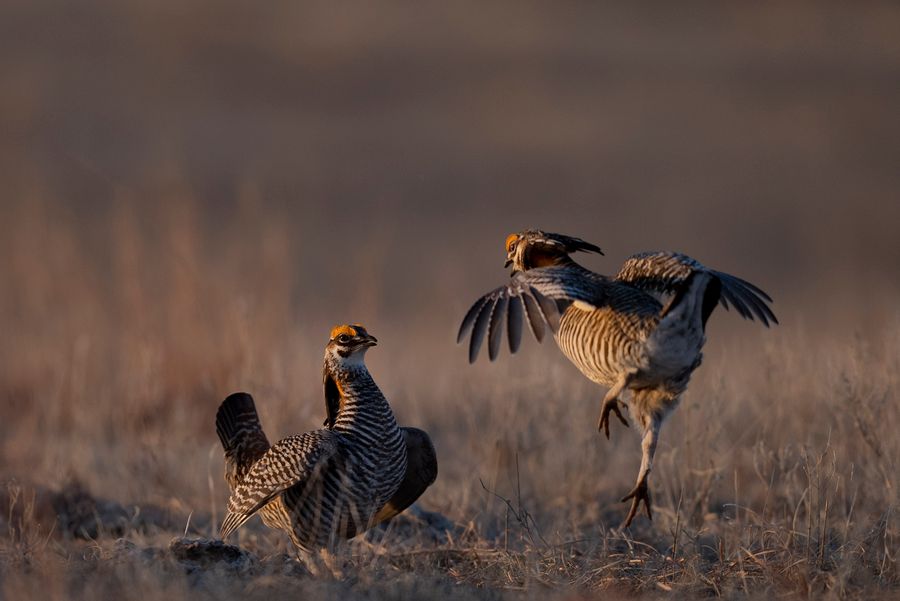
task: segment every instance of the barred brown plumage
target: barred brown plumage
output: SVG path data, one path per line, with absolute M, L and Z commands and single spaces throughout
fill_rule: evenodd
M 285 438 L 270 446 L 261 426 L 252 397 L 245 393 L 231 394 L 220 406 L 216 419 L 216 428 L 225 451 L 226 479 L 232 491 L 220 533 L 224 540 L 258 511 L 267 526 L 286 531 L 300 552 L 310 552 L 317 548 L 331 546 L 342 538 L 349 538 L 380 522 L 391 518 L 413 503 L 437 477 L 437 463 L 434 448 L 427 434 L 420 429 L 399 427 L 390 406 L 364 365 L 364 354 L 377 341 L 360 325 L 334 327 L 325 352 L 323 376 L 326 401 L 326 428 Z
M 744 318 L 760 320 L 765 326 L 778 322 L 767 303 L 773 302 L 763 290 L 735 276 L 712 270 L 684 254 L 669 252 L 643 252 L 628 258 L 614 278 L 597 274 L 576 263 L 569 254 L 578 251 L 602 253 L 601 248 L 577 238 L 530 229 L 506 237 L 507 266 L 514 266 L 509 282 L 478 299 L 463 319 L 456 341 L 461 342 L 471 330 L 468 359 L 474 363 L 486 334 L 490 361 L 497 357 L 505 324 L 512 354 L 519 348 L 523 319 L 528 323 L 537 340 L 542 341 L 545 325 L 553 332 L 560 350 L 588 379 L 610 388 L 602 402 L 598 428 L 609 437 L 609 415 L 613 412 L 624 425 L 629 426 L 619 408 L 621 394 L 631 392 L 628 408 L 642 428 L 642 462 L 635 487 L 622 500 L 633 500 L 623 526 L 629 526 L 643 501 L 648 517 L 652 519 L 648 481 L 662 420 L 676 407 L 694 371 L 702 361 L 706 321 L 716 305 L 731 306 Z

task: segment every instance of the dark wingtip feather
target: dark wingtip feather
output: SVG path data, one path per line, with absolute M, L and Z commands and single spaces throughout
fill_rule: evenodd
M 604 254 L 600 247 L 596 245 L 579 238 L 557 234 L 550 236 L 562 241 L 565 246 L 567 252 L 573 252 L 580 251 L 585 252 L 591 252 L 603 255 Z
M 528 323 L 533 335 L 538 342 L 542 342 L 544 335 L 544 327 L 543 320 L 541 316 L 541 311 L 537 302 L 527 290 L 522 293 L 522 298 L 524 302 L 525 311 L 528 319 Z
M 745 287 L 754 292 L 765 300 L 770 303 L 774 302 L 772 298 L 764 291 L 753 284 L 747 281 L 742 279 L 735 276 L 730 276 L 735 280 Z
M 494 305 L 494 298 L 488 297 L 479 312 L 471 334 L 469 350 L 469 362 L 474 363 L 477 358 L 485 333 L 489 324 Z
M 507 325 L 508 329 L 508 341 L 510 353 L 512 354 L 516 353 L 520 346 L 522 337 L 522 331 L 523 309 L 522 300 L 517 296 L 510 296 L 509 300 Z
M 470 308 L 466 314 L 460 326 L 457 337 L 457 344 L 461 343 L 467 333 L 472 326 L 480 310 L 488 300 L 486 296 L 478 299 Z
M 732 296 L 732 301 L 739 298 L 748 308 L 747 314 L 741 313 L 743 317 L 753 320 L 754 316 L 765 326 L 769 328 L 770 322 L 777 324 L 777 319 L 765 300 L 772 302 L 770 297 L 755 286 L 739 278 L 726 274 L 716 273 L 726 283 L 725 287 Z
M 746 318 L 752 318 L 752 315 L 747 307 L 729 286 L 726 285 L 722 287 L 721 294 L 723 298 L 727 298 L 741 317 Z
M 768 308 L 763 300 L 751 290 L 744 285 L 741 280 L 737 278 L 733 278 L 732 285 L 758 319 L 768 328 L 769 322 L 767 313 L 769 312 Z
M 542 294 L 536 288 L 531 288 L 531 293 L 537 301 L 544 319 L 554 334 L 558 331 L 559 325 L 559 311 L 555 302 Z
M 777 318 L 772 310 L 767 303 L 773 303 L 772 299 L 764 292 L 758 288 L 739 278 L 735 278 L 740 286 L 744 287 L 747 295 L 753 299 L 754 305 L 757 309 L 760 318 L 767 327 L 769 326 L 769 321 L 775 324 L 779 324 Z
M 592 252 L 600 255 L 605 256 L 605 254 L 600 247 L 593 244 L 582 241 L 582 245 L 579 245 L 578 250 L 585 252 Z
M 499 354 L 500 344 L 502 339 L 503 325 L 506 320 L 506 313 L 508 302 L 508 296 L 504 294 L 499 296 L 494 306 L 491 317 L 488 334 L 488 342 L 489 360 L 494 361 Z

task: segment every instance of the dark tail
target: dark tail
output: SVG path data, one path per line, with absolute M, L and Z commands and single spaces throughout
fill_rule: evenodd
M 225 451 L 226 469 L 226 480 L 233 487 L 240 481 L 253 465 L 270 447 L 269 443 L 262 429 L 253 399 L 248 393 L 239 392 L 229 396 L 221 403 L 216 416 L 216 430 Z
M 721 280 L 717 277 L 712 277 L 709 282 L 704 292 L 702 307 L 702 322 L 705 330 L 706 323 L 709 317 L 718 304 L 721 296 L 722 286 Z
M 708 319 L 720 300 L 722 285 L 718 277 L 707 272 L 694 271 L 686 278 L 661 312 L 660 319 L 676 310 L 682 310 L 686 307 L 685 302 L 689 297 L 693 297 L 701 292 L 695 288 L 700 284 L 697 279 L 703 277 L 707 282 L 702 292 L 702 302 L 700 306 L 702 322 L 704 329 Z

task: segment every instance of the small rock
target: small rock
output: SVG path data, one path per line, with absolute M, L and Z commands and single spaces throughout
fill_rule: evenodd
M 225 563 L 231 567 L 240 568 L 248 567 L 257 559 L 251 554 L 246 552 L 235 546 L 227 544 L 219 540 L 176 538 L 169 543 L 169 551 L 176 560 L 183 562 L 190 562 L 203 567 L 219 563 Z

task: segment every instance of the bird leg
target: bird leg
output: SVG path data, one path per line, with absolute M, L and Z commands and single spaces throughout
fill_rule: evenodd
M 609 438 L 609 418 L 610 412 L 614 412 L 620 421 L 628 428 L 629 424 L 620 411 L 619 406 L 621 402 L 618 398 L 630 380 L 630 376 L 626 374 L 621 377 L 616 383 L 607 393 L 602 401 L 600 418 L 598 422 L 598 431 L 604 432 L 608 440 Z
M 652 521 L 651 500 L 646 475 L 632 490 L 629 494 L 622 498 L 621 501 L 624 502 L 630 499 L 632 500 L 632 504 L 622 527 L 626 528 L 630 526 L 639 509 L 641 501 L 643 500 L 648 519 Z
M 651 499 L 648 484 L 648 478 L 652 467 L 652 463 L 656 448 L 661 421 L 660 417 L 652 415 L 650 423 L 646 425 L 642 441 L 642 461 L 636 485 L 621 501 L 632 500 L 631 507 L 623 524 L 623 528 L 629 527 L 637 513 L 643 500 L 648 519 L 652 520 Z

